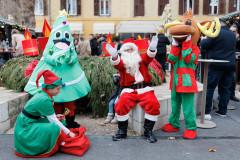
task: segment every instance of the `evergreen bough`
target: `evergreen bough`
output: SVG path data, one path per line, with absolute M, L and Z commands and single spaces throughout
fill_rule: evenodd
M 91 86 L 91 91 L 88 95 L 89 102 L 87 106 L 91 108 L 93 117 L 98 116 L 105 116 L 108 112 L 108 99 L 114 90 L 116 89 L 113 83 L 113 74 L 119 73 L 113 66 L 110 62 L 109 58 L 105 57 L 99 57 L 93 56 L 95 57 L 79 57 L 78 60 Z M 25 78 L 25 70 L 28 64 L 33 60 L 39 60 L 41 57 L 18 57 L 7 61 L 5 65 L 0 69 L 0 86 L 4 86 L 5 88 L 14 90 L 16 92 L 23 92 L 24 88 L 27 83 L 29 78 Z M 152 86 L 156 86 L 161 84 L 164 82 L 161 78 L 153 68 L 149 65 L 149 70 L 152 77 Z

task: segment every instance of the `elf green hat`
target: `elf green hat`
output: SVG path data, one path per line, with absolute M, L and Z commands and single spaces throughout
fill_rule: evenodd
M 42 84 L 42 88 L 48 89 L 57 87 L 58 86 L 62 84 L 62 79 L 58 77 L 52 72 L 49 70 L 42 70 L 42 71 L 38 73 L 36 83 L 38 89 L 39 86 L 38 82 L 42 75 L 44 78 L 44 83 Z

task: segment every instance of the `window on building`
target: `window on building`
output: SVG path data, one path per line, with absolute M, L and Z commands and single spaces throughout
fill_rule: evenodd
M 144 0 L 134 0 L 134 16 L 144 16 Z
M 100 5 L 99 3 L 100 7 L 99 5 L 100 11 L 100 15 L 109 15 L 110 5 L 109 3 L 111 2 L 108 0 L 100 0 Z
M 187 10 L 188 12 L 191 7 L 192 11 L 194 11 L 194 0 L 184 0 L 184 14 Z
M 44 15 L 44 9 L 43 6 L 44 8 L 43 4 L 43 0 L 35 0 L 35 6 L 34 11 L 35 15 Z
M 165 5 L 169 3 L 169 0 L 158 0 L 158 16 L 161 16 L 163 12 Z
M 234 7 L 237 11 L 238 10 L 240 9 L 240 0 L 234 0 Z
M 77 0 L 67 0 L 66 3 L 66 9 L 68 14 L 71 15 L 77 15 Z
M 209 1 L 210 9 L 210 14 L 215 15 L 217 15 L 219 11 L 218 12 L 219 8 L 219 6 L 218 8 L 219 4 L 218 0 L 211 0 Z

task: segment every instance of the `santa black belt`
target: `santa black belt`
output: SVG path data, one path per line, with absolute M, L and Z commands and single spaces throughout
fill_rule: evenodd
M 151 85 L 150 83 L 137 83 L 139 84 L 135 84 L 128 86 L 123 86 L 123 88 L 127 88 L 136 89 L 144 88 L 148 86 L 152 86 Z
M 22 112 L 23 114 L 29 118 L 34 119 L 39 119 L 41 117 L 39 116 L 35 116 L 29 113 L 23 109 Z

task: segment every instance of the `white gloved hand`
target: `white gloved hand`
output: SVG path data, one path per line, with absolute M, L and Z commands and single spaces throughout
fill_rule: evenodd
M 175 46 L 179 46 L 179 45 L 178 41 L 174 38 L 172 36 L 172 45 Z
M 191 40 L 191 35 L 189 35 L 186 39 L 185 41 Z
M 152 39 L 151 43 L 149 44 L 149 48 L 152 52 L 153 51 L 157 50 L 158 39 L 157 36 L 153 36 Z
M 110 44 L 106 44 L 106 49 L 113 58 L 117 57 L 117 49 L 112 47 Z

